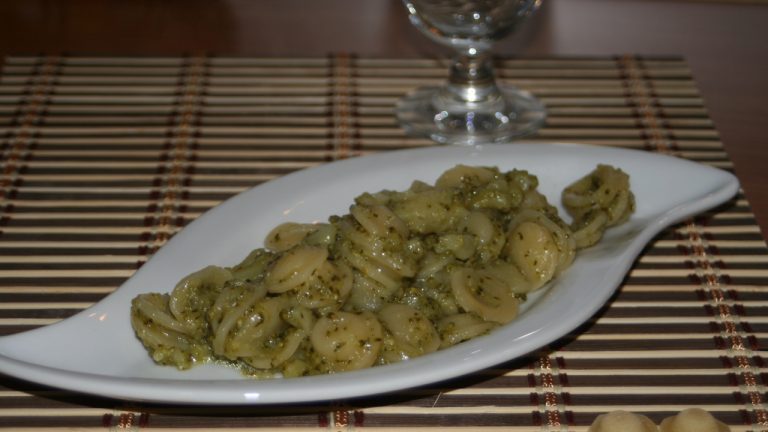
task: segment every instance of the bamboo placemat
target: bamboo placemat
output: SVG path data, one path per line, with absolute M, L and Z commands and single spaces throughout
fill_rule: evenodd
M 180 58 L 6 57 L 0 75 L 0 133 L 3 168 L 0 178 L 0 334 L 10 334 L 49 324 L 77 313 L 115 289 L 177 231 L 208 208 L 249 187 L 302 168 L 373 152 L 431 145 L 429 141 L 406 137 L 393 121 L 392 108 L 399 96 L 418 85 L 439 83 L 446 77 L 447 63 L 435 60 L 374 59 L 332 54 L 326 58 L 286 59 L 193 57 Z M 645 414 L 657 421 L 689 406 L 703 407 L 737 431 L 768 430 L 766 367 L 763 351 L 768 333 L 768 251 L 746 200 L 741 195 L 729 204 L 668 229 L 647 247 L 610 303 L 576 332 L 529 356 L 453 381 L 379 397 L 317 405 L 254 407 L 194 407 L 136 404 L 63 391 L 0 376 L 0 426 L 36 430 L 60 428 L 80 429 L 211 428 L 313 430 L 430 430 L 585 431 L 596 415 L 619 408 Z M 610 57 L 499 60 L 499 77 L 537 94 L 549 107 L 548 125 L 531 140 L 579 142 L 663 152 L 728 170 L 732 168 L 683 58 Z

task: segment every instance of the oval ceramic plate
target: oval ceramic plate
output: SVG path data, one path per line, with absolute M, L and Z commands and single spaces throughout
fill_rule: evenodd
M 426 384 L 477 371 L 523 355 L 563 336 L 588 319 L 608 300 L 646 243 L 667 226 L 730 199 L 738 189 L 737 180 L 727 172 L 679 159 L 646 152 L 567 144 L 516 144 L 469 147 L 439 147 L 383 153 L 331 163 L 285 176 L 242 193 L 203 215 L 178 234 L 118 290 L 92 307 L 57 324 L 0 339 L 0 372 L 28 380 L 71 390 L 133 400 L 204 404 L 260 404 L 316 401 L 372 395 Z M 139 293 L 168 291 L 184 276 L 209 264 L 234 265 L 255 247 L 259 247 L 268 231 L 279 223 L 324 221 L 332 214 L 346 213 L 354 197 L 365 191 L 405 190 L 414 179 L 433 182 L 441 172 L 459 163 L 498 166 L 501 170 L 526 169 L 539 177 L 540 189 L 553 204 L 559 203 L 560 190 L 601 163 L 615 165 L 630 174 L 638 209 L 627 224 L 611 230 L 597 246 L 581 252 L 572 266 L 545 289 L 530 298 L 519 318 L 487 335 L 439 352 L 397 364 L 333 375 L 283 379 L 256 380 L 243 377 L 235 370 L 209 365 L 183 372 L 154 364 L 133 333 L 129 321 L 130 300 Z

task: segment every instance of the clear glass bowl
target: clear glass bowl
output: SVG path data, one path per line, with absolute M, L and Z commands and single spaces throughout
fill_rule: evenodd
M 404 0 L 411 22 L 430 38 L 457 51 L 450 68 L 448 81 L 442 86 L 420 88 L 402 98 L 396 106 L 396 115 L 400 124 L 409 134 L 429 137 L 440 143 L 469 145 L 487 143 L 508 142 L 514 138 L 535 133 L 545 121 L 546 110 L 543 104 L 530 93 L 511 86 L 499 86 L 495 78 L 490 50 L 494 42 L 514 32 L 519 25 L 538 8 L 540 2 L 533 0 L 496 0 L 474 1 L 434 0 Z

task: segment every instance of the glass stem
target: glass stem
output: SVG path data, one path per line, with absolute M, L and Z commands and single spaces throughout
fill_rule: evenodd
M 491 111 L 503 105 L 502 95 L 496 83 L 490 54 L 483 53 L 475 56 L 471 56 L 463 54 L 456 57 L 450 67 L 448 83 L 436 96 L 434 103 L 436 107 L 449 112 L 468 112 L 476 110 Z

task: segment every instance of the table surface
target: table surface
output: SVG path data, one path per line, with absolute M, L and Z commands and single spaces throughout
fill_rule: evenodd
M 244 0 L 136 1 L 104 0 L 71 0 L 66 2 L 33 0 L 0 2 L 0 54 L 65 54 L 160 55 L 199 54 L 292 57 L 297 56 L 322 56 L 332 52 L 346 52 L 368 57 L 434 57 L 446 55 L 447 51 L 427 40 L 407 22 L 403 6 L 396 0 L 345 0 L 260 2 Z M 768 184 L 763 166 L 768 157 L 764 124 L 768 114 L 768 52 L 764 46 L 768 36 L 768 4 L 761 2 L 590 0 L 546 0 L 539 14 L 517 35 L 498 44 L 496 51 L 502 55 L 540 56 L 547 55 L 681 55 L 688 61 L 707 107 L 750 202 L 764 236 L 768 233 Z

